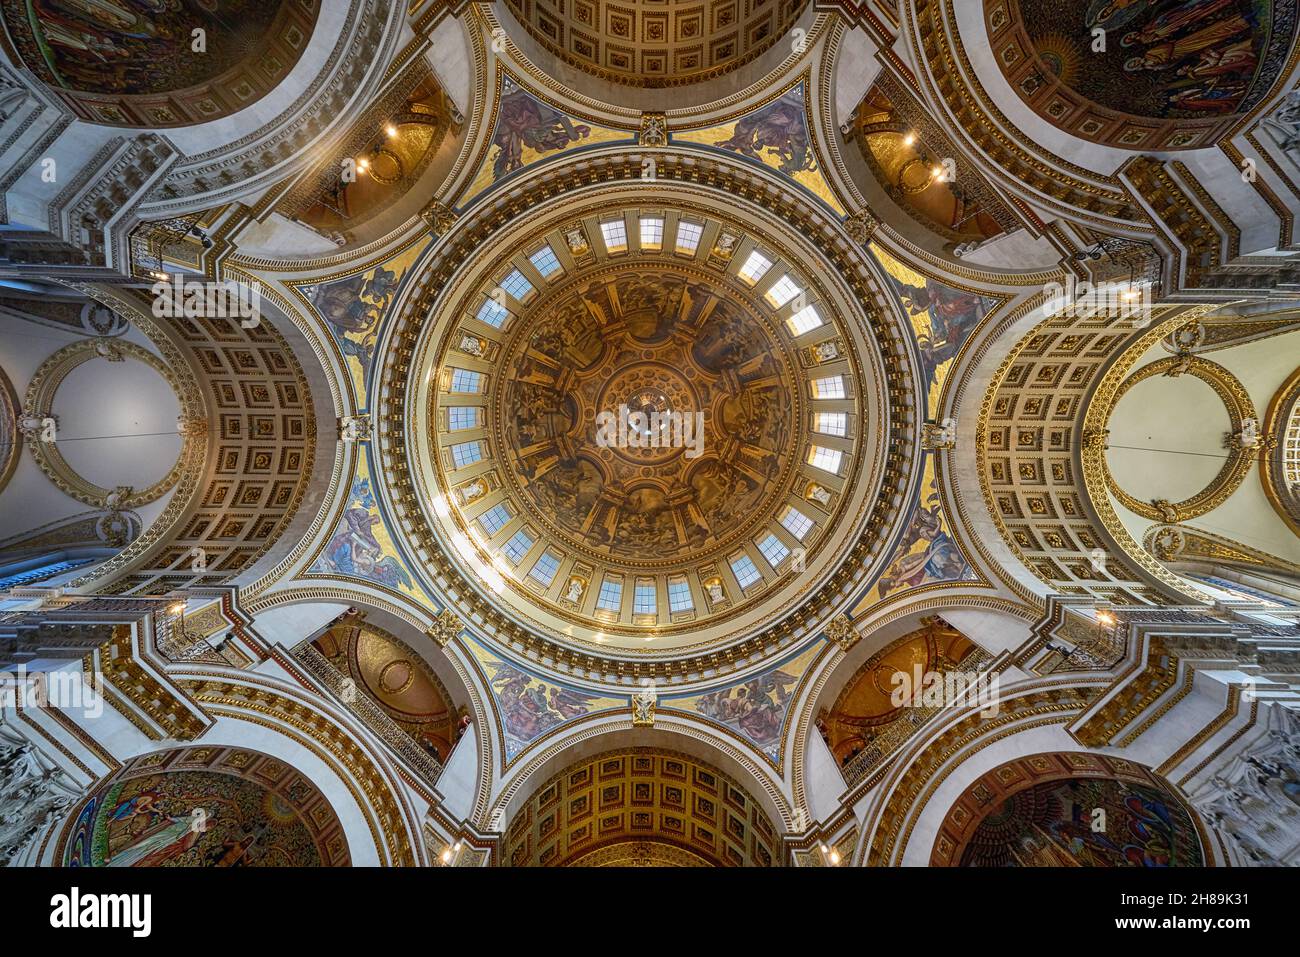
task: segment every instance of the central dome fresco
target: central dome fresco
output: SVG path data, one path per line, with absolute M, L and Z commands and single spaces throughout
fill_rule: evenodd
M 528 328 L 510 340 L 492 399 L 510 485 L 534 518 L 575 550 L 630 571 L 657 569 L 732 546 L 789 489 L 795 450 L 802 434 L 800 390 L 792 387 L 797 362 L 739 284 L 669 263 L 661 267 L 615 268 L 569 283 Z
M 863 537 L 882 477 L 890 416 L 883 357 L 861 303 L 819 262 L 817 249 L 779 221 L 714 206 L 714 199 L 617 186 L 618 199 L 530 209 L 533 227 L 526 234 L 499 229 L 465 261 L 448 263 L 449 281 L 430 281 L 426 295 L 436 300 L 421 327 L 406 381 L 415 495 L 440 545 L 464 578 L 524 628 L 572 645 L 653 654 L 700 650 L 755 635 L 809 602 Z

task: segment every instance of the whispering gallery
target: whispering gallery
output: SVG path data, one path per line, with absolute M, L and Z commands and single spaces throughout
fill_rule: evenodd
M 1300 50 L 1294 0 L 0 0 L 0 863 L 25 867 L 1256 867 L 1300 864 Z

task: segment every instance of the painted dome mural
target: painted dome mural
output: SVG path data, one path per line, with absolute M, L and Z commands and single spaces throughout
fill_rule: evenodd
M 347 846 L 336 815 L 312 784 L 291 768 L 264 755 L 240 749 L 195 749 L 156 753 L 136 761 L 131 768 L 88 799 L 67 836 L 64 865 L 82 867 L 298 867 L 345 866 L 349 863 Z
M 320 10 L 319 0 L 284 0 L 278 3 L 237 0 L 5 0 L 0 6 L 7 41 L 21 62 L 83 117 L 110 125 L 168 127 L 210 120 L 246 107 L 274 88 L 288 73 L 305 48 Z
M 1037 112 L 1064 130 L 1093 141 L 1131 147 L 1180 149 L 1208 142 L 1237 116 L 1247 114 L 1267 98 L 1285 68 L 1296 25 L 1297 11 L 1293 0 L 1136 0 L 1132 2 L 1100 0 L 1072 5 L 1068 11 L 1046 0 L 996 0 L 985 5 L 986 17 L 998 60 L 1013 87 Z
M 430 323 L 423 332 L 431 362 L 438 343 L 438 372 L 414 377 L 429 384 L 416 450 L 425 443 L 439 482 L 424 495 L 426 513 L 471 574 L 497 594 L 511 594 L 527 619 L 549 626 L 559 640 L 644 650 L 731 640 L 746 621 L 791 609 L 791 584 L 808 569 L 825 569 L 854 542 L 879 472 L 891 407 L 882 400 L 879 347 L 853 330 L 861 307 L 821 280 L 802 252 L 720 213 L 668 202 L 632 207 L 602 202 L 527 237 L 512 236 L 494 263 L 481 251 L 454 298 L 441 301 L 439 339 Z

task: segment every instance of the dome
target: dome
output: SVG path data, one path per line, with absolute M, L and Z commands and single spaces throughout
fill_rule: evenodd
M 679 86 L 726 74 L 755 59 L 786 33 L 808 4 L 806 0 L 759 0 L 751 3 L 638 0 L 616 4 L 598 0 L 506 0 L 511 13 L 545 49 L 567 63 L 602 78 L 629 85 L 649 87 Z
M 520 622 L 565 644 L 663 655 L 727 644 L 796 610 L 863 537 L 864 523 L 882 480 L 888 433 L 898 425 L 884 395 L 884 359 L 868 328 L 885 320 L 830 280 L 815 248 L 770 218 L 728 210 L 700 190 L 624 187 L 606 190 L 578 209 L 557 203 L 525 232 L 502 230 L 461 270 L 432 307 L 409 379 L 419 385 L 408 403 L 417 497 L 436 534 L 463 574 Z
M 6 48 L 80 117 L 110 126 L 173 127 L 209 121 L 241 110 L 276 88 L 288 75 L 303 53 L 321 11 L 318 0 L 209 0 L 200 3 L 116 2 L 109 0 L 71 0 L 61 3 L 4 3 L 0 8 Z

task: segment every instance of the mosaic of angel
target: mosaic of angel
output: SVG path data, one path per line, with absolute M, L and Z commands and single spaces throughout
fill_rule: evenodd
M 349 507 L 344 511 L 339 528 L 329 542 L 318 564 L 325 570 L 373 581 L 396 590 L 401 586 L 413 587 L 410 575 L 395 556 L 384 554 L 384 548 L 376 538 L 373 529 L 376 524 L 383 525 L 367 478 L 357 480 L 352 487 Z
M 896 282 L 900 297 L 916 330 L 927 394 L 936 377 L 938 367 L 956 356 L 964 342 L 990 308 L 991 302 L 984 297 L 953 288 L 927 278 L 923 287 Z
M 566 721 L 590 712 L 594 697 L 582 693 L 548 684 L 532 677 L 503 662 L 485 662 L 491 673 L 490 682 L 501 710 L 507 736 L 521 743 L 529 741 Z
M 878 585 L 879 595 L 883 597 L 893 591 L 934 582 L 960 580 L 969 576 L 970 569 L 956 544 L 944 528 L 944 519 L 937 492 L 931 491 L 925 504 L 919 504 L 896 552 L 896 557 L 882 576 Z
M 772 103 L 738 121 L 730 138 L 718 143 L 720 147 L 764 162 L 764 150 L 777 161 L 780 171 L 787 174 L 815 170 L 817 166 L 814 152 L 811 147 L 804 112 L 802 89 L 798 88 L 788 92 Z
M 391 302 L 399 283 L 399 278 L 395 271 L 379 266 L 370 272 L 349 277 L 321 285 L 313 291 L 311 301 L 331 330 L 341 351 L 357 360 L 364 374 L 368 372 L 373 361 L 378 324 L 383 312 Z
M 507 87 L 507 92 L 502 96 L 493 142 L 498 151 L 493 160 L 493 176 L 496 180 L 524 166 L 524 148 L 540 153 L 557 151 L 588 137 L 592 131 L 589 126 L 575 123 L 570 117 L 540 102 L 521 90 Z
M 702 715 L 741 732 L 765 752 L 772 752 L 778 747 L 787 709 L 798 677 L 778 669 L 758 676 L 740 685 L 702 695 L 695 703 L 696 710 Z

